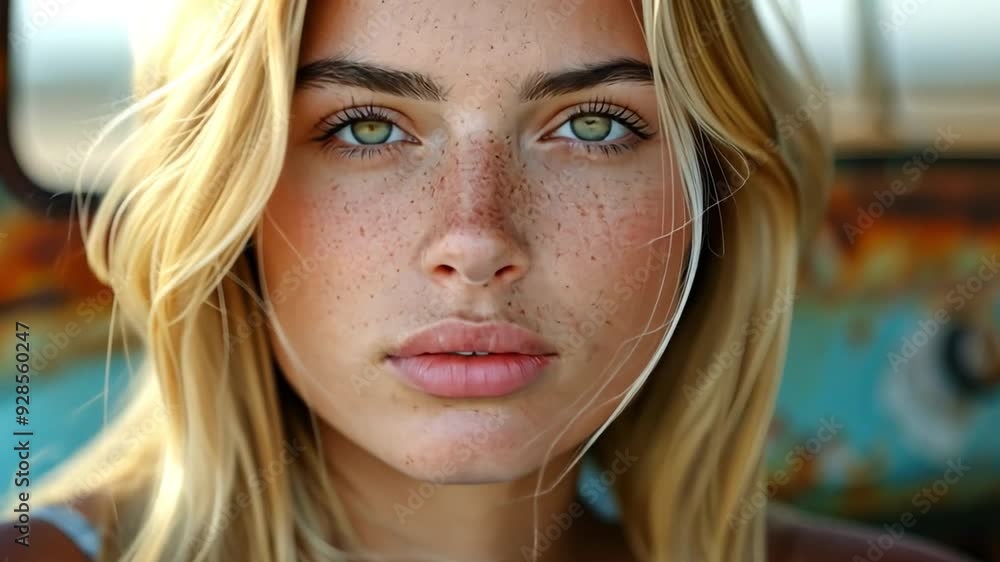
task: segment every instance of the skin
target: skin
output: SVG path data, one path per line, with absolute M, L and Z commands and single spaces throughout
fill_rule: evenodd
M 448 99 L 435 101 L 377 92 L 361 85 L 318 84 L 295 91 L 286 160 L 257 242 L 260 271 L 275 303 L 276 320 L 286 339 L 271 335 L 284 374 L 321 421 L 332 470 L 351 492 L 347 499 L 365 541 L 389 552 L 410 552 L 419 547 L 460 560 L 523 560 L 522 546 L 532 546 L 532 501 L 541 468 L 546 465 L 537 516 L 544 528 L 574 500 L 576 469 L 557 482 L 557 476 L 574 450 L 606 421 L 623 393 L 652 358 L 673 308 L 690 235 L 679 176 L 671 175 L 671 147 L 660 132 L 652 81 L 618 81 L 528 102 L 518 97 L 523 83 L 536 73 L 565 71 L 625 57 L 649 63 L 636 13 L 616 3 L 585 2 L 553 24 L 550 16 L 560 14 L 559 1 L 475 2 L 437 0 L 424 2 L 311 2 L 300 55 L 300 67 L 336 55 L 430 77 L 441 86 Z M 506 321 L 533 330 L 556 348 L 559 355 L 537 382 L 511 395 L 497 398 L 443 399 L 409 388 L 381 359 L 404 337 L 448 317 L 479 321 Z M 588 514 L 544 552 L 543 560 L 580 559 L 626 552 L 616 529 L 604 529 Z M 372 130 L 344 130 L 326 146 L 315 138 L 349 108 L 371 104 L 382 109 Z M 575 109 L 594 110 L 593 100 L 604 100 L 626 116 L 597 121 L 591 128 L 609 136 L 589 135 L 585 117 L 569 120 Z M 316 255 L 316 267 L 277 299 L 285 274 Z M 363 139 L 381 141 L 390 129 L 389 139 L 363 158 L 349 157 Z M 421 482 L 439 482 L 428 499 L 418 496 Z M 632 148 L 606 154 L 594 145 L 626 145 Z M 622 125 L 639 122 L 645 140 Z M 644 283 L 633 280 L 650 263 L 654 264 Z

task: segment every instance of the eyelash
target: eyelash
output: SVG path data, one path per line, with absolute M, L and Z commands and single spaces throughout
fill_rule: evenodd
M 356 122 L 367 121 L 385 122 L 397 127 L 391 116 L 382 108 L 371 104 L 355 106 L 323 119 L 320 125 L 322 133 L 314 139 L 322 145 L 325 150 L 331 150 L 346 158 L 369 158 L 393 150 L 399 150 L 401 142 L 366 146 L 362 145 L 338 146 L 332 141 L 339 132 Z M 654 135 L 644 121 L 632 110 L 624 106 L 611 103 L 607 98 L 597 98 L 575 108 L 573 112 L 562 121 L 556 130 L 577 118 L 590 115 L 610 118 L 623 126 L 640 140 L 626 143 L 605 143 L 581 141 L 569 141 L 591 154 L 597 149 L 608 157 L 631 150 Z
M 347 158 L 368 158 L 389 150 L 398 150 L 399 143 L 366 146 L 358 145 L 339 147 L 331 141 L 340 131 L 356 122 L 367 121 L 377 121 L 389 123 L 398 127 L 390 116 L 383 108 L 370 104 L 359 106 L 355 106 L 333 115 L 327 117 L 322 120 L 320 126 L 322 133 L 313 140 L 321 143 L 324 150 L 332 150 Z
M 559 128 L 577 118 L 587 115 L 594 115 L 609 118 L 621 124 L 639 139 L 626 143 L 605 143 L 578 141 L 570 141 L 590 153 L 598 149 L 606 156 L 621 153 L 635 148 L 644 141 L 648 140 L 654 136 L 648 125 L 640 118 L 636 112 L 625 106 L 613 103 L 606 98 L 597 98 L 575 108 L 571 114 L 560 123 Z

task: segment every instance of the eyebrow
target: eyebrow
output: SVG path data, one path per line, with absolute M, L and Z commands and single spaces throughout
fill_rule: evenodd
M 641 61 L 631 58 L 617 58 L 605 62 L 586 64 L 579 68 L 556 72 L 534 74 L 526 81 L 520 92 L 521 99 L 527 101 L 538 100 L 576 92 L 598 86 L 624 82 L 653 83 L 653 75 L 651 66 Z
M 337 85 L 363 88 L 392 95 L 430 101 L 444 101 L 446 97 L 445 89 L 439 85 L 430 77 L 424 74 L 393 69 L 374 64 L 355 61 L 341 57 L 331 57 L 317 60 L 300 67 L 296 74 L 296 89 L 304 89 L 320 87 L 327 85 Z
M 348 59 L 344 57 L 328 57 L 305 64 L 298 69 L 296 75 L 296 89 L 306 89 L 334 85 L 364 88 L 376 92 L 428 101 L 446 101 L 448 89 L 437 83 L 431 76 Z M 652 66 L 637 59 L 624 57 L 601 62 L 586 64 L 563 71 L 533 73 L 525 80 L 519 92 L 522 101 L 532 101 L 564 95 L 602 85 L 627 82 L 640 83 L 653 83 Z

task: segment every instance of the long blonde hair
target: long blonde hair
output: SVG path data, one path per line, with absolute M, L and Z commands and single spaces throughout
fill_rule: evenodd
M 83 214 L 88 260 L 96 275 L 116 291 L 115 320 L 139 338 L 145 351 L 129 406 L 91 444 L 47 480 L 41 502 L 69 502 L 99 490 L 110 493 L 102 560 L 181 562 L 338 561 L 363 550 L 329 479 L 315 437 L 315 419 L 277 374 L 263 325 L 267 318 L 249 245 L 283 165 L 289 111 L 306 5 L 305 0 L 183 0 L 161 38 L 136 68 L 138 103 L 112 127 L 133 115 L 138 121 L 128 159 L 94 212 Z M 617 450 L 642 451 L 637 462 L 614 483 L 622 522 L 636 557 L 649 561 L 761 562 L 765 557 L 764 511 L 734 525 L 742 497 L 749 496 L 762 474 L 762 455 L 788 340 L 789 310 L 773 303 L 794 293 L 798 255 L 825 202 L 831 155 L 817 111 L 787 127 L 778 126 L 784 117 L 801 115 L 813 77 L 807 66 L 795 77 L 765 37 L 757 8 L 748 0 L 643 0 L 643 29 L 652 62 L 662 124 L 676 153 L 695 232 L 679 317 L 666 332 L 670 343 L 592 442 L 598 458 L 610 463 Z M 282 452 L 295 455 L 295 462 L 281 463 Z

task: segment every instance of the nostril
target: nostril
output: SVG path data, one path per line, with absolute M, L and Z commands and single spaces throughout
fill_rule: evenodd
M 496 277 L 502 280 L 506 277 L 510 276 L 515 275 L 519 268 L 515 265 L 508 265 L 503 267 L 496 272 Z
M 434 272 L 437 275 L 446 276 L 451 276 L 456 271 L 455 268 L 446 264 L 441 264 L 435 267 Z

